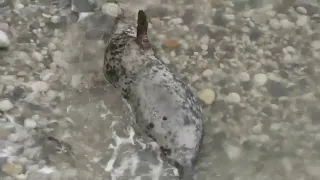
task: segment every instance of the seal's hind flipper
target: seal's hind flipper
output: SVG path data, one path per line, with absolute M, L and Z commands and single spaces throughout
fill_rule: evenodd
M 137 44 L 141 46 L 143 49 L 147 49 L 151 47 L 149 41 L 147 32 L 148 30 L 148 24 L 147 17 L 146 13 L 142 10 L 139 10 L 138 14 L 137 27 L 137 35 L 136 40 Z

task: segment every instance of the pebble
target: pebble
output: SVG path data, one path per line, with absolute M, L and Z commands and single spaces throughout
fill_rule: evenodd
M 300 27 L 305 26 L 308 24 L 309 18 L 309 17 L 305 15 L 300 15 L 302 16 L 299 16 L 296 22 L 297 26 L 302 26 Z
M 23 167 L 22 166 L 18 164 L 15 164 L 7 162 L 6 163 L 2 165 L 1 170 L 6 173 L 13 176 L 17 175 L 22 173 L 23 169 Z
M 272 123 L 270 126 L 270 130 L 273 131 L 277 131 L 281 129 L 281 124 L 279 123 Z
M 282 28 L 286 29 L 290 29 L 294 27 L 294 24 L 288 20 L 286 19 L 282 19 L 281 21 L 280 19 L 280 24 Z
M 307 14 L 307 10 L 303 7 L 300 6 L 296 8 L 296 11 L 299 13 L 304 15 Z
M 312 48 L 316 50 L 319 50 L 320 48 L 320 40 L 316 40 L 315 42 L 314 40 L 311 44 Z
M 6 33 L 1 30 L 0 31 L 0 48 L 8 48 L 10 46 L 10 42 L 9 38 Z
M 37 60 L 35 61 L 42 62 L 43 60 L 43 55 L 40 53 L 36 51 L 35 50 L 32 54 L 32 59 Z
M 228 94 L 227 98 L 226 96 L 226 101 L 233 103 L 239 103 L 241 100 L 240 95 L 237 93 L 233 93 L 235 92 Z
M 15 134 L 11 134 L 8 136 L 8 140 L 12 142 L 17 142 L 18 140 L 18 136 Z
M 35 129 L 33 128 L 37 127 L 37 125 L 35 121 L 33 119 L 27 118 L 26 120 L 25 118 L 24 125 L 27 129 Z
M 206 88 L 208 89 L 200 90 L 202 91 L 198 92 L 198 96 L 205 104 L 209 105 L 213 103 L 215 99 L 215 93 L 212 89 Z
M 48 90 L 46 94 L 47 96 L 47 100 L 50 101 L 54 100 L 57 96 L 57 92 L 53 90 Z
M 255 125 L 252 129 L 252 132 L 256 134 L 260 134 L 262 131 L 262 124 L 257 124 L 259 125 Z
M 177 39 L 167 39 L 164 43 L 165 46 L 171 48 L 176 48 L 179 44 L 179 43 Z
M 66 69 L 68 68 L 68 64 L 64 59 L 62 53 L 59 51 L 55 51 L 53 54 L 52 58 L 56 65 L 59 67 Z
M 240 73 L 239 73 L 237 77 L 238 77 L 239 80 L 243 82 L 250 81 L 250 75 L 246 72 L 242 72 Z
M 211 70 L 209 69 L 207 69 L 203 71 L 202 75 L 205 77 L 210 77 L 215 73 Z
M 270 141 L 271 140 L 269 136 L 265 134 L 261 134 L 263 135 L 260 135 L 260 142 L 262 143 L 266 143 Z
M 54 15 L 54 16 L 51 17 L 51 22 L 55 24 L 59 23 L 61 19 L 59 16 Z
M 276 19 L 272 19 L 269 21 L 269 25 L 274 29 L 279 29 L 280 27 L 280 22 Z
M 6 23 L 0 22 L 0 30 L 7 31 L 9 30 L 9 27 L 8 23 Z
M 241 155 L 241 149 L 238 147 L 231 145 L 227 145 L 226 150 L 226 152 L 230 160 L 235 160 L 239 159 L 239 158 Z
M 103 13 L 110 16 L 115 17 L 121 13 L 121 8 L 115 3 L 107 3 L 103 5 L 102 5 L 101 9 L 102 13 Z
M 225 13 L 224 18 L 229 21 L 233 21 L 235 18 L 236 17 L 232 14 L 226 14 Z
M 0 110 L 3 111 L 7 111 L 13 108 L 14 107 L 10 100 L 6 99 L 1 101 L 0 102 Z
M 253 81 L 254 79 L 254 84 L 257 86 L 262 86 L 266 83 L 268 79 L 266 74 L 260 73 L 255 75 L 254 74 Z
M 71 82 L 71 86 L 74 88 L 78 87 L 80 85 L 82 77 L 82 74 L 76 74 L 72 76 Z
M 38 92 L 46 92 L 49 88 L 49 84 L 47 82 L 41 81 L 34 81 L 36 82 L 32 82 L 31 87 L 33 91 Z
M 168 21 L 169 26 L 170 25 L 178 25 L 183 23 L 183 22 L 182 18 L 174 18 Z
M 160 28 L 162 24 L 161 20 L 158 18 L 151 18 L 150 20 L 153 27 L 156 28 Z

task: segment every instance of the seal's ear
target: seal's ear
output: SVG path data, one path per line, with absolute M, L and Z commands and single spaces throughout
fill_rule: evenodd
M 146 14 L 143 10 L 139 10 L 138 14 L 137 27 L 137 33 L 136 40 L 137 44 L 141 46 L 144 49 L 146 49 L 150 48 L 150 45 L 147 32 L 148 28 L 148 23 Z

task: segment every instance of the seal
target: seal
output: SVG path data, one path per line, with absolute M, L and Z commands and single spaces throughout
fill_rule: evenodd
M 163 155 L 169 162 L 174 163 L 178 170 L 180 179 L 188 180 L 195 179 L 194 168 L 203 138 L 203 117 L 201 107 L 197 105 L 195 95 L 191 87 L 186 84 L 166 66 L 164 62 L 156 56 L 148 37 L 148 23 L 146 13 L 142 10 L 138 11 L 137 27 L 131 26 L 118 28 L 110 38 L 106 46 L 104 60 L 103 73 L 107 81 L 115 87 L 121 89 L 121 93 L 124 98 L 130 105 L 136 117 L 136 124 L 142 132 L 158 143 Z

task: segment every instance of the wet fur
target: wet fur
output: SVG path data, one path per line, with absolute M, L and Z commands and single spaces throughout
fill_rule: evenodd
M 201 109 L 196 103 L 195 95 L 189 86 L 184 83 L 175 75 L 170 70 L 161 60 L 156 57 L 147 36 L 147 30 L 148 26 L 146 14 L 141 9 L 138 13 L 137 28 L 130 27 L 123 30 L 119 30 L 112 36 L 107 45 L 105 52 L 103 72 L 107 80 L 117 88 L 120 88 L 123 96 L 129 103 L 136 115 L 136 122 L 141 131 L 150 137 L 158 143 L 163 153 L 167 158 L 175 163 L 181 177 L 181 179 L 193 179 L 193 168 L 202 143 L 203 136 L 202 113 Z

